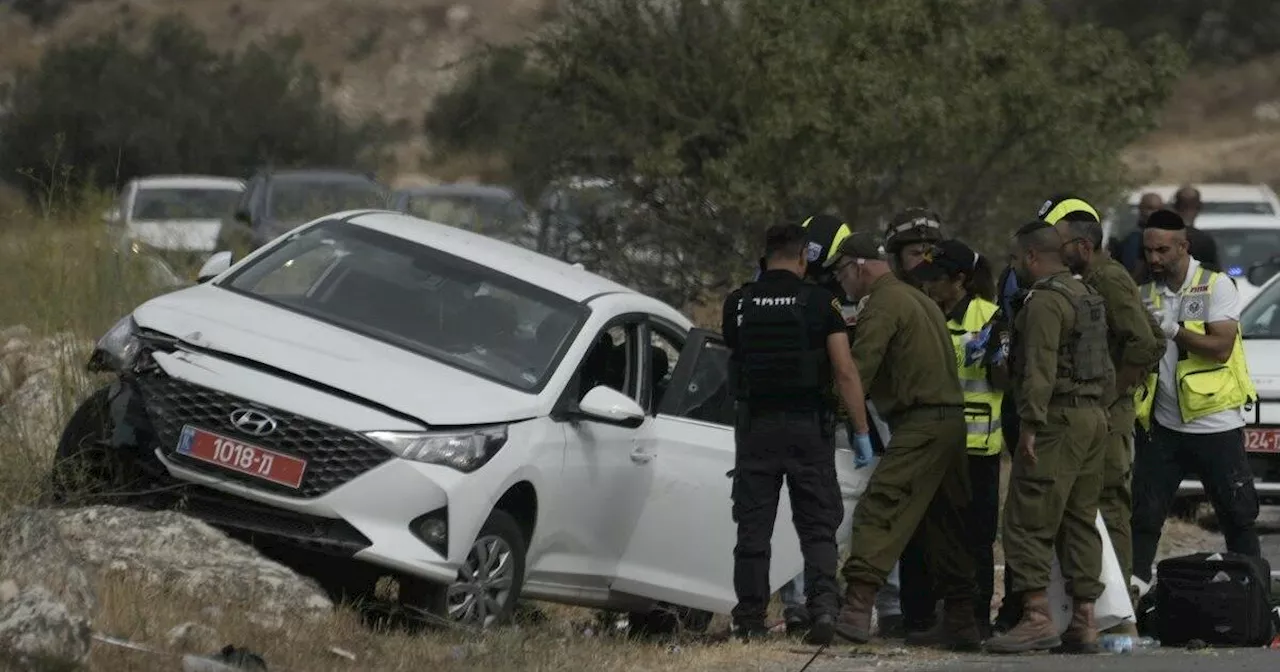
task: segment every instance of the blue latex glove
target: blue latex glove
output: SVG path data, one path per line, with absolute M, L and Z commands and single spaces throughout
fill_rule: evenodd
M 869 465 L 873 457 L 873 450 L 871 440 L 869 434 L 864 433 L 854 434 L 852 444 L 854 455 L 854 463 L 855 469 L 859 469 Z
M 989 323 L 971 340 L 965 345 L 965 366 L 972 366 L 982 360 L 990 337 L 993 330 L 993 325 Z

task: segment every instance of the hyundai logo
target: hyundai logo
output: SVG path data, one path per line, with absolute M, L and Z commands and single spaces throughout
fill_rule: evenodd
M 231 423 L 238 429 L 248 434 L 256 436 L 265 436 L 273 432 L 277 427 L 277 420 L 261 412 L 251 409 L 236 409 L 230 416 Z

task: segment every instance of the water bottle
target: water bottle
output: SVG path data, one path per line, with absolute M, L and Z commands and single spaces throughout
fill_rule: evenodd
M 1132 651 L 1135 643 L 1132 637 L 1128 635 L 1118 634 L 1108 634 L 1101 637 L 1099 642 L 1103 650 L 1115 654 L 1126 654 Z
M 1142 636 L 1136 644 L 1136 648 L 1147 649 L 1155 649 L 1160 647 L 1160 641 L 1148 636 Z

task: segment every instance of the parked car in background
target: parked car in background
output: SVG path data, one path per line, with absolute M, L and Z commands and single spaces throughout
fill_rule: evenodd
M 259 170 L 247 181 L 245 190 L 235 208 L 232 221 L 226 222 L 219 235 L 217 249 L 232 251 L 237 259 L 269 241 L 302 224 L 329 213 L 357 209 L 383 209 L 387 208 L 388 190 L 370 174 L 344 169 L 268 169 Z
M 1249 269 L 1258 264 L 1267 262 L 1272 256 L 1280 252 L 1280 215 L 1214 214 L 1202 214 L 1197 218 L 1196 227 L 1207 233 L 1214 239 L 1222 269 L 1235 279 L 1242 301 L 1246 303 L 1258 293 L 1261 287 L 1249 277 Z
M 1248 368 L 1260 401 L 1246 412 L 1245 446 L 1261 504 L 1280 504 L 1280 275 L 1273 275 L 1242 311 L 1240 325 Z M 1184 514 L 1204 498 L 1204 489 L 1199 480 L 1192 478 L 1183 481 L 1178 489 L 1179 507 Z
M 1201 217 L 1209 215 L 1280 216 L 1280 198 L 1272 188 L 1265 184 L 1221 183 L 1191 184 L 1200 191 L 1202 203 Z M 1143 194 L 1154 192 L 1160 195 L 1166 204 L 1171 206 L 1176 192 L 1183 184 L 1152 184 L 1130 191 L 1123 205 L 1110 209 L 1104 221 L 1104 240 L 1109 240 L 1113 237 L 1122 239 L 1134 230 L 1137 221 L 1139 200 Z
M 169 265 L 177 274 L 186 277 L 214 250 L 223 221 L 230 218 L 244 189 L 244 181 L 235 178 L 200 175 L 155 175 L 132 179 L 126 183 L 104 218 L 121 237 L 122 245 L 136 253 L 145 252 Z
M 718 334 L 694 328 L 689 318 L 662 302 L 574 266 L 498 240 L 398 213 L 357 211 L 331 214 L 288 233 L 241 260 L 204 283 L 150 300 L 135 309 L 101 338 L 89 363 L 93 370 L 114 372 L 113 381 L 86 400 L 69 422 L 58 447 L 59 465 L 112 466 L 103 473 L 134 474 L 147 484 L 112 484 L 111 491 L 154 493 L 136 501 L 158 508 L 177 506 L 272 551 L 337 593 L 369 594 L 381 576 L 395 577 L 403 604 L 481 628 L 508 620 L 519 597 L 633 612 L 632 626 L 668 607 L 687 615 L 687 627 L 706 627 L 712 613 L 726 613 L 735 605 L 732 552 L 737 536 L 729 505 L 735 455 L 733 402 L 729 390 L 729 352 Z M 786 492 L 782 493 L 774 535 L 769 584 L 776 590 L 801 571 L 803 563 Z M 844 503 L 840 538 L 847 541 L 859 480 L 847 450 L 835 457 Z
M 431 221 L 461 228 L 536 250 L 536 235 L 528 207 L 514 191 L 504 186 L 473 184 L 445 184 L 397 189 L 391 194 L 389 208 Z

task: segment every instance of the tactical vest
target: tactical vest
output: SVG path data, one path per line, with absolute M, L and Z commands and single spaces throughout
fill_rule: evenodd
M 1226 364 L 1207 359 L 1178 345 L 1178 358 L 1175 369 L 1175 386 L 1181 418 L 1186 423 L 1226 410 L 1249 408 L 1259 399 L 1248 371 L 1241 335 L 1238 329 L 1231 354 Z M 1204 317 L 1208 317 L 1214 283 L 1220 274 L 1198 266 L 1192 279 L 1179 293 L 1186 311 Z M 1158 367 L 1134 393 L 1137 420 L 1144 429 L 1149 430 L 1158 382 Z M 1142 286 L 1141 291 L 1145 300 L 1158 310 L 1162 308 L 1163 297 L 1154 282 Z M 1196 320 L 1179 321 L 1180 326 L 1191 333 L 1206 334 L 1206 321 Z M 1196 301 L 1199 305 L 1193 309 L 1188 306 Z
M 829 361 L 825 346 L 816 349 L 811 346 L 809 329 L 804 312 L 814 290 L 811 286 L 799 286 L 793 294 L 775 294 L 762 292 L 758 282 L 743 287 L 736 311 L 738 326 L 739 371 L 736 380 L 736 397 L 752 406 L 795 406 L 822 409 L 830 384 Z
M 1108 388 L 1114 380 L 1114 367 L 1110 355 L 1105 300 L 1097 291 L 1081 282 L 1085 293 L 1079 295 L 1058 278 L 1052 276 L 1038 281 L 1033 285 L 1033 289 L 1044 289 L 1058 293 L 1067 299 L 1075 312 L 1076 319 L 1072 331 L 1059 347 L 1058 360 L 1058 378 L 1072 380 L 1078 383 L 1099 383 Z
M 968 346 L 988 324 L 998 309 L 996 304 L 977 297 L 972 297 L 961 321 L 949 320 L 947 324 L 956 354 L 960 381 L 964 392 L 964 402 L 967 430 L 967 446 L 969 454 L 980 456 L 998 455 L 1003 447 L 1001 427 L 1001 405 L 1003 393 L 993 387 L 988 379 L 988 363 L 986 357 L 982 357 L 970 364 L 966 363 Z

